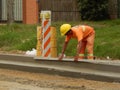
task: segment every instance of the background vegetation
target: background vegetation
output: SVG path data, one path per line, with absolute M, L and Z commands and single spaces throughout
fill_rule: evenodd
M 94 21 L 107 19 L 109 18 L 108 11 L 108 0 L 76 0 L 78 1 L 78 5 L 80 12 L 82 21 L 83 20 L 96 20 Z
M 84 24 L 89 25 L 94 27 L 96 32 L 95 44 L 94 48 L 95 56 L 99 57 L 100 58 L 106 58 L 108 56 L 113 59 L 120 59 L 120 21 L 119 19 L 117 20 L 110 20 L 95 22 L 90 21 L 74 22 L 68 22 L 73 25 L 73 26 L 77 24 Z M 0 50 L 2 51 L 6 51 L 8 52 L 12 50 L 18 50 L 25 51 L 33 49 L 31 48 L 36 48 L 36 41 L 37 43 L 36 36 L 36 29 L 37 25 L 29 25 L 17 24 L 13 24 L 11 25 L 0 25 Z M 66 37 L 61 37 L 60 35 L 59 28 L 61 24 L 65 23 L 67 22 L 54 22 L 53 21 L 52 26 L 56 27 L 57 31 L 57 44 L 58 54 L 61 53 L 62 45 L 63 47 L 64 39 Z M 75 40 L 71 40 L 65 53 L 68 56 L 74 56 L 76 53 L 76 49 L 77 41 Z

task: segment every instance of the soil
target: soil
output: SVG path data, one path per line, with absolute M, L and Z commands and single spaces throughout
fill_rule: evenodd
M 0 54 L 14 54 L 25 55 L 25 51 L 16 50 L 6 51 L 5 51 L 0 48 Z
M 104 82 L 89 80 L 75 78 L 65 77 L 56 75 L 52 76 L 54 75 L 50 75 L 39 73 L 34 73 L 19 71 L 14 70 L 0 69 L 0 90 L 120 90 L 120 83 L 114 82 Z

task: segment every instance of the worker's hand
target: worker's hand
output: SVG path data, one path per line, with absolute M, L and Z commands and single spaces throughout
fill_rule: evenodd
M 62 60 L 64 56 L 64 54 L 61 54 L 58 59 L 58 60 Z
M 78 61 L 78 58 L 80 57 L 76 56 L 74 57 L 74 61 Z

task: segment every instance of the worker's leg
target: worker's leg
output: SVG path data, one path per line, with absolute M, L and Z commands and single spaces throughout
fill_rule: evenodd
M 95 32 L 94 32 L 88 36 L 87 41 L 87 45 L 86 46 L 88 54 L 87 52 L 87 58 L 90 59 L 94 59 L 93 50 L 94 44 Z
M 86 41 L 82 41 L 81 50 L 80 48 L 79 57 L 80 59 L 84 59 L 85 57 L 84 53 L 85 54 L 86 43 L 88 43 Z

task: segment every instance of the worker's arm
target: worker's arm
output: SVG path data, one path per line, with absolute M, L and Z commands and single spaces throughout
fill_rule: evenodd
M 65 41 L 62 49 L 62 53 L 59 57 L 59 61 L 60 59 L 61 61 L 64 56 L 64 53 L 68 44 L 69 43 Z
M 77 52 L 75 57 L 74 60 L 77 61 L 79 57 L 79 53 L 81 48 L 81 41 L 79 41 L 77 45 Z

